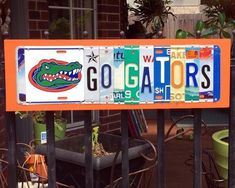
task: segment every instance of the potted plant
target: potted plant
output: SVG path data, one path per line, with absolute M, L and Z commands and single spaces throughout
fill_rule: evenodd
M 122 160 L 121 147 L 121 136 L 111 134 L 103 133 L 98 133 L 98 128 L 94 128 L 92 134 L 93 158 L 94 180 L 94 187 L 104 187 L 110 184 L 110 179 L 115 179 L 121 176 L 121 164 Z M 68 183 L 77 187 L 85 187 L 85 166 L 84 139 L 84 135 L 78 135 L 72 137 L 66 138 L 62 140 L 57 141 L 55 145 L 56 155 L 56 175 L 57 179 L 64 183 Z M 146 158 L 142 157 L 144 154 L 149 153 L 150 148 L 151 148 L 150 144 L 142 140 L 136 139 L 129 139 L 129 148 L 128 152 L 130 173 L 131 172 L 138 170 L 144 165 Z M 37 145 L 36 152 L 37 153 L 45 155 L 47 151 L 47 144 Z M 154 159 L 157 157 L 155 152 Z
M 229 134 L 228 129 L 224 130 L 223 130 L 215 132 L 212 136 L 213 150 L 214 150 L 215 162 L 217 165 L 217 169 L 218 167 L 219 174 L 225 181 L 225 185 L 227 188 L 228 172 L 228 146 L 229 146 L 228 142 L 228 138 Z
M 210 28 L 206 27 L 206 26 L 205 22 L 201 20 L 198 20 L 194 28 L 194 33 L 191 33 L 191 32 L 180 29 L 179 28 L 176 32 L 176 38 L 179 39 L 192 38 L 196 38 L 197 33 L 199 30 L 200 34 L 200 37 L 203 38 L 207 38 L 216 34 L 217 34 L 217 30 L 213 27 L 208 27 Z
M 213 36 L 219 36 L 219 38 L 231 38 L 231 34 L 230 34 L 233 28 L 235 28 L 235 20 L 228 16 L 222 7 L 222 5 L 220 6 L 210 6 L 208 5 L 204 10 L 205 15 L 207 19 L 205 20 L 198 20 L 195 26 L 194 33 L 180 29 L 176 31 L 176 38 L 182 39 L 185 38 L 195 38 L 196 36 L 196 32 L 200 31 L 201 35 L 200 37 L 203 38 L 207 38 Z
M 46 112 L 42 111 L 34 111 L 34 112 L 27 113 L 29 112 L 16 112 L 16 113 L 21 119 L 29 117 L 31 117 L 33 123 L 34 133 L 35 144 L 45 143 L 46 141 L 46 127 L 45 118 Z M 56 111 L 54 114 L 54 118 L 55 136 L 55 140 L 57 140 L 61 139 L 65 137 L 66 123 L 66 118 L 65 120 L 62 116 L 62 111 Z
M 176 17 L 171 10 L 170 3 L 172 2 L 169 0 L 157 0 L 159 1 L 153 0 L 135 0 L 134 2 L 135 6 L 130 6 L 129 9 L 133 14 L 135 17 L 136 15 L 136 20 L 140 21 L 148 30 L 149 31 L 146 35 L 147 38 L 151 38 L 155 37 L 158 38 L 162 36 L 158 36 L 159 31 L 163 31 L 163 29 L 167 20 L 169 15 L 173 16 L 174 18 Z
M 45 112 L 39 111 L 37 112 L 33 112 L 32 117 L 34 129 L 36 144 L 43 143 L 47 142 L 46 141 L 46 129 L 45 116 Z M 65 137 L 66 124 L 66 120 L 62 117 L 62 112 L 60 111 L 56 111 L 54 114 L 54 120 L 55 136 L 55 140 L 57 140 L 61 139 Z

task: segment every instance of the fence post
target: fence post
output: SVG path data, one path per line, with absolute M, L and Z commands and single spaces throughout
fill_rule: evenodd
M 129 144 L 128 129 L 128 125 L 127 123 L 128 119 L 128 115 L 127 117 L 128 111 L 126 110 L 121 110 L 121 142 L 122 160 L 122 188 L 128 188 L 129 186 L 129 166 L 128 149 Z M 120 31 L 120 39 L 124 39 L 126 38 L 125 33 L 124 31 Z
M 128 149 L 129 142 L 128 133 L 128 126 L 127 122 L 128 122 L 127 116 L 128 112 L 127 110 L 122 110 L 121 113 L 121 141 L 122 159 L 122 188 L 128 188 L 129 186 L 129 166 Z
M 47 152 L 48 170 L 48 187 L 56 187 L 56 168 L 55 151 L 55 139 L 54 122 L 54 111 L 46 111 L 46 123 L 47 141 Z
M 84 125 L 85 133 L 84 137 L 85 153 L 85 162 L 86 182 L 86 188 L 92 188 L 94 184 L 93 171 L 93 162 L 92 145 L 92 129 L 91 114 L 91 110 L 88 110 L 86 113 Z M 88 37 L 88 33 L 89 32 L 85 31 L 83 33 L 83 39 L 87 39 Z
M 89 109 L 86 113 L 84 124 L 85 133 L 84 137 L 85 151 L 85 168 L 86 180 L 85 178 L 86 184 L 86 188 L 93 188 L 93 162 L 92 145 L 92 127 L 91 116 L 91 112 Z
M 158 188 L 165 188 L 166 184 L 165 179 L 165 110 L 163 109 L 159 110 L 156 110 L 157 114 L 157 143 L 158 157 L 157 162 L 158 160 L 157 169 L 157 182 Z M 159 30 L 157 34 L 157 38 L 160 39 L 164 38 L 163 37 L 163 31 L 161 30 Z
M 6 127 L 8 142 L 8 186 L 13 188 L 17 187 L 17 165 L 16 160 L 17 156 L 16 151 L 16 131 L 15 116 L 14 112 L 7 112 L 6 115 Z
M 16 148 L 16 127 L 15 116 L 14 112 L 5 112 L 6 122 L 5 121 L 7 137 L 8 149 L 8 186 L 13 188 L 17 187 L 17 165 L 16 161 L 17 157 Z M 4 61 L 4 40 L 8 38 L 9 34 L 10 33 L 6 32 L 4 33 L 3 34 L 3 38 L 2 42 L 3 42 L 2 46 L 3 52 L 3 63 Z M 6 98 L 5 93 L 5 89 L 3 88 L 2 87 L 1 94 L 2 92 L 1 97 L 2 95 L 4 99 Z M 4 64 L 1 64 L 1 66 L 4 66 Z M 6 110 L 6 107 L 5 108 Z
M 233 41 L 231 51 L 231 58 L 232 56 L 231 62 L 231 66 L 230 85 L 230 103 L 229 122 L 229 151 L 228 170 L 228 187 L 230 188 L 234 188 L 235 186 L 235 58 L 235 30 L 233 30 Z
M 164 144 L 165 136 L 164 128 L 165 124 L 165 110 L 157 110 L 157 144 L 158 156 L 157 173 L 157 182 L 158 188 L 165 188 L 165 142 Z
M 194 117 L 193 122 L 194 130 L 193 134 L 194 142 L 194 188 L 201 188 L 202 186 L 202 153 L 201 148 L 202 150 L 201 141 L 201 109 L 194 109 L 193 111 Z
M 54 111 L 46 111 L 45 120 L 46 124 L 47 140 L 47 152 L 48 170 L 48 187 L 56 187 L 56 168 L 55 151 L 55 139 L 54 122 Z M 45 39 L 48 39 L 49 37 L 49 33 L 48 31 L 44 31 L 44 35 Z
M 196 188 L 201 188 L 202 186 L 202 151 L 201 138 L 201 109 L 194 109 L 193 112 L 194 117 L 193 121 L 194 133 L 193 131 L 194 145 L 194 176 L 193 187 Z M 196 37 L 198 40 L 201 36 L 201 32 L 200 31 L 196 31 Z

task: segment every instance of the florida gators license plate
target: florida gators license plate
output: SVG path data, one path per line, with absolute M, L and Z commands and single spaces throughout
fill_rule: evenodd
M 84 101 L 84 79 L 81 77 L 84 75 L 83 66 L 83 48 L 79 47 L 62 47 L 58 48 L 52 47 L 43 48 L 39 47 L 30 47 L 26 47 L 18 48 L 17 53 L 18 53 L 17 72 L 17 83 L 18 103 L 51 103 L 82 102 Z
M 18 48 L 17 53 L 17 77 L 18 103 L 47 103 L 70 102 L 99 103 L 134 104 L 145 103 L 196 102 L 215 102 L 220 100 L 220 48 L 215 45 L 170 45 L 166 46 L 142 45 L 129 46 L 90 46 L 56 47 L 26 47 Z

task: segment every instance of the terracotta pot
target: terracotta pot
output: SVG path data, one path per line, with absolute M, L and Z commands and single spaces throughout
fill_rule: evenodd
M 37 182 L 38 180 L 38 175 L 43 178 L 40 179 L 40 182 L 44 182 L 47 181 L 47 166 L 45 161 L 45 157 L 43 155 L 35 154 L 29 154 L 26 159 L 25 164 L 28 169 L 33 173 L 30 174 L 31 180 Z

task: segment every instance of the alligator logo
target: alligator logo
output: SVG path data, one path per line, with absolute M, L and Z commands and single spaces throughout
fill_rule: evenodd
M 43 59 L 36 65 L 31 69 L 28 76 L 29 78 L 30 83 L 35 87 L 41 90 L 51 92 L 58 92 L 65 91 L 71 89 L 77 85 L 80 81 L 82 77 L 81 73 L 82 67 L 82 65 L 77 61 L 68 63 L 68 62 L 52 59 L 46 60 L 48 59 Z

